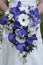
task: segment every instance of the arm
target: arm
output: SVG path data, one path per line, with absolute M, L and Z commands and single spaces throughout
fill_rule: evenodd
M 39 10 L 39 14 L 43 13 L 43 0 L 39 0 L 38 8 Z
M 8 8 L 5 2 L 7 1 L 5 0 L 0 0 L 0 11 L 1 9 L 4 13 Z

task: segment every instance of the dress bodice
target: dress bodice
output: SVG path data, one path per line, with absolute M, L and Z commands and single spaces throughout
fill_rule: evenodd
M 36 0 L 10 0 L 10 7 L 12 7 L 16 5 L 18 1 L 21 1 L 23 5 L 27 6 L 27 5 L 36 7 Z

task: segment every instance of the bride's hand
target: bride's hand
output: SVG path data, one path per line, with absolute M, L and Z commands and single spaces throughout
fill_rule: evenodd
M 39 2 L 38 8 L 39 12 L 39 14 L 43 13 L 43 0 L 38 0 Z
M 8 8 L 6 4 L 6 0 L 0 0 L 0 11 L 1 9 L 4 13 Z

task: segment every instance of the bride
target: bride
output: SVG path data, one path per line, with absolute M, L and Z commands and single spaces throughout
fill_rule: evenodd
M 27 62 L 25 62 L 25 64 L 22 62 L 24 61 L 23 58 L 18 56 L 18 52 L 19 53 L 17 49 L 16 50 L 15 46 L 12 45 L 8 40 L 8 29 L 7 31 L 4 27 L 3 32 L 2 44 L 0 44 L 1 45 L 0 54 L 0 65 L 39 65 L 43 65 L 43 47 L 41 35 L 40 30 L 40 23 L 38 26 L 37 34 L 36 32 L 38 40 L 37 43 L 37 49 L 36 49 L 30 54 L 28 54 L 26 58 Z M 29 4 L 29 6 L 33 6 L 33 8 L 36 8 L 37 7 L 36 0 L 11 0 L 9 4 L 9 8 L 11 8 L 17 5 L 18 1 L 21 1 L 23 5 L 27 7 Z M 1 0 L 0 3 L 0 9 L 5 12 L 8 11 L 8 8 L 6 4 L 6 0 Z M 38 9 L 39 9 L 39 13 L 40 15 L 43 11 L 43 6 L 42 8 L 43 2 L 42 0 L 39 0 Z M 2 6 L 2 4 L 3 4 L 3 5 Z M 13 46 L 13 47 L 12 48 L 12 46 Z

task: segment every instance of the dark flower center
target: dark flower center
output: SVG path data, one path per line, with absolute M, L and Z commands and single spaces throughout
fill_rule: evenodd
M 25 20 L 26 19 L 21 20 L 24 22 Z

